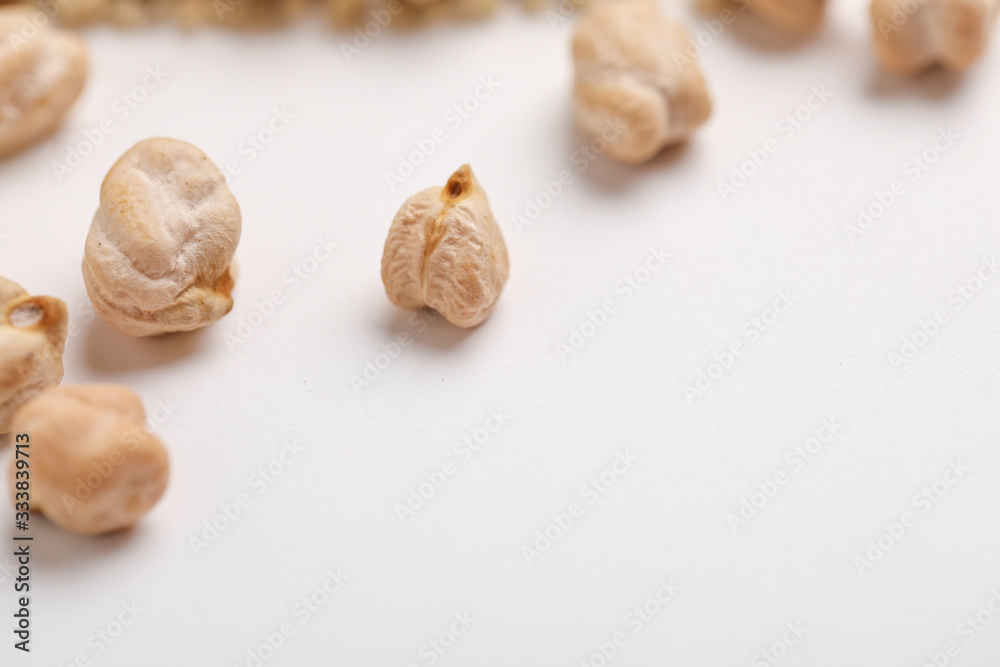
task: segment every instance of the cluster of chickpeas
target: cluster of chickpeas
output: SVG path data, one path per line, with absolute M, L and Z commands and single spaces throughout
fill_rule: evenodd
M 233 309 L 233 258 L 241 235 L 241 210 L 218 167 L 200 149 L 176 139 L 150 138 L 134 146 L 115 163 L 106 176 L 83 253 L 83 278 L 96 312 L 123 335 L 148 336 L 193 330 L 215 322 Z M 128 388 L 109 385 L 61 386 L 68 317 L 64 302 L 52 297 L 32 297 L 16 283 L 0 277 L 0 433 L 27 433 L 31 437 L 34 506 L 63 528 L 84 534 L 100 534 L 131 526 L 157 503 L 166 487 L 170 465 L 164 445 L 144 428 L 145 414 L 139 398 Z M 712 103 L 687 34 L 681 24 L 663 17 L 651 0 L 615 0 L 594 5 L 580 21 L 572 43 L 576 69 L 575 112 L 581 132 L 597 139 L 611 120 L 626 129 L 606 146 L 611 157 L 632 164 L 648 161 L 666 147 L 684 141 L 710 116 Z M 482 324 L 494 307 L 510 272 L 507 249 L 484 192 L 467 164 L 443 185 L 421 191 L 403 203 L 389 229 L 382 260 L 382 278 L 390 302 L 405 309 L 433 308 L 458 327 Z M 56 129 L 82 90 L 87 72 L 86 50 L 79 36 L 47 27 L 26 32 L 31 10 L 0 7 L 0 158 L 23 149 Z M 983 51 L 998 0 L 874 0 L 872 10 L 878 54 L 890 70 L 909 74 L 937 64 L 952 68 L 969 66 Z M 821 18 L 823 0 L 749 0 L 752 10 L 782 28 L 798 31 L 814 28 Z M 96 473 L 100 478 L 96 486 L 88 483 L 85 503 L 74 490 Z M 290 3 L 246 0 L 245 9 Z
M 504 0 L 33 0 L 48 14 L 57 14 L 62 24 L 76 26 L 105 22 L 124 27 L 130 27 L 165 20 L 174 20 L 187 28 L 207 24 L 221 24 L 244 28 L 257 28 L 279 26 L 298 20 L 318 5 L 334 27 L 348 27 L 376 18 L 391 16 L 393 24 L 414 25 L 443 17 L 474 18 L 482 17 L 495 11 Z M 522 0 L 529 8 L 537 8 L 540 0 Z

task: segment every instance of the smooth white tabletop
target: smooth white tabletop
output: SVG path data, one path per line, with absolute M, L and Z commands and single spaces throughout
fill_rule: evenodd
M 687 5 L 664 6 L 699 35 L 715 113 L 690 144 L 637 169 L 585 156 L 571 120 L 571 19 L 557 25 L 512 7 L 486 22 L 380 34 L 348 61 L 342 46 L 352 39 L 313 23 L 271 33 L 87 30 L 93 76 L 63 130 L 32 150 L 0 165 L 0 274 L 68 302 L 75 327 L 65 353 L 67 383 L 126 383 L 142 396 L 173 461 L 169 491 L 135 531 L 86 540 L 34 518 L 32 654 L 12 650 L 13 562 L 0 556 L 2 665 L 252 665 L 621 667 L 769 665 L 824 667 L 940 664 L 996 667 L 1000 649 L 1000 418 L 1000 280 L 990 268 L 1000 253 L 998 168 L 1000 47 L 965 75 L 898 80 L 878 72 L 864 2 L 835 1 L 817 37 L 778 47 L 745 16 L 720 30 Z M 103 174 L 130 145 L 155 134 L 189 140 L 229 171 L 244 217 L 234 311 L 201 333 L 130 340 L 92 317 L 79 269 Z M 445 180 L 461 163 L 472 163 L 510 247 L 511 277 L 490 320 L 470 332 L 392 307 L 379 280 L 382 248 L 392 216 L 408 195 Z M 392 190 L 385 178 L 432 136 L 433 152 Z

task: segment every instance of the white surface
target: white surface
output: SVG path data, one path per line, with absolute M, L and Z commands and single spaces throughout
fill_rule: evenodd
M 156 430 L 172 452 L 173 474 L 166 498 L 135 532 L 99 540 L 76 538 L 34 519 L 34 651 L 28 659 L 11 649 L 12 574 L 2 571 L 3 664 L 66 665 L 82 654 L 95 665 L 247 665 L 247 652 L 289 620 L 296 632 L 266 665 L 429 666 L 425 645 L 465 610 L 478 620 L 434 665 L 576 666 L 621 629 L 629 638 L 612 665 L 749 665 L 796 620 L 809 629 L 779 664 L 815 667 L 920 665 L 954 639 L 960 667 L 995 667 L 1000 653 L 1000 615 L 968 644 L 956 628 L 1000 587 L 998 411 L 1000 279 L 956 312 L 947 294 L 1000 249 L 997 181 L 999 48 L 964 77 L 898 82 L 877 73 L 862 2 L 834 2 L 821 35 L 791 49 L 762 48 L 743 20 L 712 41 L 702 58 L 717 110 L 692 144 L 639 169 L 597 160 L 528 229 L 516 230 L 511 218 L 567 165 L 580 142 L 570 123 L 570 23 L 551 30 L 544 17 L 511 11 L 484 23 L 381 35 L 349 64 L 339 49 L 345 37 L 308 25 L 272 34 L 89 31 L 93 76 L 63 132 L 0 168 L 0 269 L 31 291 L 66 299 L 79 330 L 66 347 L 66 382 L 121 382 L 138 390 L 151 410 L 160 399 L 176 406 Z M 198 145 L 219 164 L 244 160 L 232 186 L 245 214 L 234 312 L 202 333 L 155 340 L 130 340 L 90 320 L 79 264 L 101 179 L 123 150 L 150 135 L 176 136 Z M 464 161 L 474 165 L 508 241 L 513 271 L 498 308 L 485 326 L 465 333 L 438 321 L 421 334 L 384 297 L 378 269 L 386 230 L 397 207 L 414 191 L 444 181 Z M 736 534 L 726 519 L 826 419 L 842 422 L 843 431 Z M 148 64 L 170 74 L 61 184 L 50 166 L 140 80 Z M 961 138 L 853 245 L 842 228 L 865 206 L 949 125 Z M 448 139 L 395 193 L 382 174 L 438 126 Z M 393 507 L 450 457 L 458 470 L 416 516 L 402 525 Z M 721 202 L 715 183 L 772 136 L 780 148 L 735 196 Z M 574 500 L 583 503 L 584 515 L 530 567 L 520 549 Z M 682 389 L 734 341 L 746 342 L 745 355 L 699 399 L 689 403 Z M 951 315 L 937 336 L 897 372 L 886 357 L 940 307 Z M 860 575 L 853 559 L 907 510 L 917 523 L 873 568 Z M 241 492 L 253 503 L 198 557 L 188 540 Z M 556 349 L 607 298 L 619 309 L 579 352 L 563 362 Z M 296 116 L 287 130 L 250 163 L 239 152 L 240 142 L 266 125 L 276 106 Z M 498 408 L 510 419 L 469 462 L 455 458 L 452 447 Z M 351 578 L 305 625 L 292 609 L 338 567 Z M 662 577 L 683 588 L 637 635 L 624 616 L 656 592 Z M 369 385 L 355 392 L 352 379 L 404 330 L 416 340 Z M 925 514 L 912 499 L 958 459 L 972 470 Z M 835 95 L 788 140 L 775 125 L 824 83 Z M 592 505 L 581 487 L 621 451 L 638 461 Z M 307 450 L 259 495 L 249 479 L 291 439 Z M 287 300 L 234 352 L 225 339 L 275 289 Z M 662 244 L 672 258 L 629 300 L 614 287 Z M 457 130 L 443 116 L 491 74 L 502 86 Z M 340 248 L 297 290 L 283 277 L 328 235 Z M 795 305 L 754 343 L 742 331 L 781 291 L 795 293 Z M 98 656 L 93 636 L 133 600 L 143 609 L 135 623 Z M 673 8 L 696 30 L 702 17 L 679 5 Z

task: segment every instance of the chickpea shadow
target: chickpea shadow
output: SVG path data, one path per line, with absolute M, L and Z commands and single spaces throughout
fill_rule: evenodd
M 134 539 L 141 526 L 130 528 L 103 536 L 90 536 L 78 535 L 60 528 L 39 513 L 32 513 L 30 520 L 30 534 L 34 540 L 14 542 L 12 537 L 19 537 L 15 531 L 10 531 L 8 544 L 29 545 L 32 562 L 55 568 L 65 567 L 76 570 L 86 567 L 89 560 L 106 559 L 108 554 L 120 550 Z
M 611 195 L 625 194 L 645 178 L 653 176 L 661 178 L 688 156 L 692 149 L 692 141 L 687 141 L 665 148 L 651 160 L 643 164 L 633 165 L 620 162 L 608 155 L 606 151 L 590 160 L 582 148 L 588 146 L 587 138 L 583 135 L 570 123 L 566 142 L 568 154 L 588 160 L 586 168 L 581 171 L 574 163 L 574 177 L 585 181 L 602 192 Z
M 872 70 L 868 86 L 868 94 L 877 99 L 908 97 L 920 97 L 930 100 L 942 100 L 950 96 L 959 89 L 965 80 L 964 73 L 936 66 L 914 76 L 905 76 L 894 74 L 885 70 L 876 62 L 872 62 Z
M 132 337 L 121 333 L 99 318 L 95 318 L 88 327 L 85 334 L 84 357 L 90 368 L 101 373 L 123 373 L 139 371 L 177 362 L 195 353 L 204 343 L 204 329 L 187 332 L 180 332 L 148 337 Z
M 593 186 L 608 193 L 614 193 L 623 192 L 637 183 L 637 177 L 660 176 L 669 170 L 686 157 L 691 152 L 691 142 L 687 141 L 680 144 L 665 148 L 651 160 L 639 165 L 631 165 L 623 163 L 605 155 L 594 161 L 591 165 L 583 174 Z
M 386 341 L 400 342 L 399 337 L 405 334 L 412 339 L 411 345 L 424 347 L 443 352 L 454 349 L 464 343 L 472 333 L 482 327 L 488 326 L 489 318 L 478 326 L 466 329 L 453 325 L 434 309 L 424 308 L 418 311 L 407 311 L 394 307 L 394 313 L 383 326 Z

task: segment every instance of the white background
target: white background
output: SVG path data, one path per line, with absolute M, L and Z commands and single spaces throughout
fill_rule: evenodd
M 82 655 L 94 665 L 248 665 L 248 654 L 287 620 L 296 632 L 265 665 L 423 666 L 431 664 L 424 644 L 449 628 L 454 613 L 469 612 L 476 622 L 434 665 L 577 667 L 620 630 L 628 637 L 610 665 L 749 665 L 796 620 L 809 629 L 779 662 L 790 667 L 920 665 L 955 640 L 960 667 L 995 667 L 1000 656 L 1000 615 L 967 643 L 957 627 L 1000 590 L 998 407 L 1000 280 L 989 281 L 961 310 L 947 296 L 999 250 L 997 169 L 1000 48 L 965 75 L 898 80 L 878 72 L 864 3 L 836 1 L 814 39 L 778 46 L 746 16 L 707 43 L 701 59 L 716 107 L 691 144 L 635 169 L 599 159 L 581 174 L 569 161 L 581 143 L 571 119 L 571 20 L 553 28 L 544 17 L 510 8 L 491 21 L 380 35 L 349 63 L 339 47 L 350 37 L 311 23 L 272 33 L 88 30 L 93 75 L 63 131 L 0 167 L 0 272 L 33 292 L 64 298 L 80 331 L 66 344 L 66 383 L 115 382 L 135 388 L 151 411 L 158 401 L 174 407 L 155 429 L 172 454 L 172 476 L 166 497 L 134 531 L 101 539 L 78 538 L 35 518 L 32 570 L 33 652 L 28 658 L 10 648 L 14 596 L 10 569 L 1 570 L 2 664 L 67 665 Z M 234 311 L 201 333 L 133 340 L 92 319 L 79 269 L 84 242 L 105 171 L 135 142 L 157 134 L 191 141 L 221 165 L 241 161 L 231 185 L 244 213 Z M 473 164 L 510 246 L 511 276 L 497 308 L 485 325 L 466 332 L 439 321 L 421 333 L 386 299 L 378 271 L 386 230 L 405 197 L 446 179 L 463 161 Z M 844 425 L 838 434 L 735 533 L 726 517 L 778 470 L 791 471 L 785 455 L 814 435 L 825 417 Z M 394 192 L 383 176 L 438 126 L 448 139 Z M 853 244 L 843 228 L 897 178 L 907 191 Z M 458 472 L 405 524 L 395 508 L 449 458 Z M 715 185 L 771 137 L 780 149 L 725 202 Z M 517 230 L 511 219 L 566 167 L 576 179 L 531 225 Z M 109 116 L 115 130 L 60 183 L 51 166 Z M 575 500 L 584 514 L 529 566 L 522 549 Z M 197 556 L 189 540 L 242 492 L 253 502 Z M 305 624 L 292 609 L 338 568 L 351 579 Z M 736 340 L 746 352 L 700 396 L 689 401 L 683 390 Z M 913 358 L 894 369 L 888 358 L 940 308 L 949 320 Z M 618 309 L 576 353 L 562 359 L 557 348 L 608 298 Z M 295 121 L 250 162 L 239 145 L 266 126 L 274 108 L 287 108 Z M 854 560 L 907 510 L 917 522 L 869 569 Z M 646 261 L 649 246 L 664 246 L 672 258 L 629 299 L 614 287 Z M 492 409 L 510 417 L 468 463 L 453 456 L 454 444 L 481 427 Z M 611 464 L 619 451 L 638 459 L 595 503 L 582 498 L 580 487 Z M 493 76 L 501 86 L 457 129 L 443 115 L 474 91 L 480 76 Z M 661 577 L 682 588 L 637 634 L 625 615 L 656 593 Z M 259 495 L 249 479 L 294 439 L 305 452 Z M 754 342 L 742 328 L 775 300 L 780 289 L 793 292 L 795 305 Z M 169 76 L 124 120 L 111 110 L 157 64 Z M 833 94 L 790 138 L 775 126 L 822 84 Z M 903 171 L 948 126 L 960 137 L 916 182 Z M 284 277 L 327 236 L 340 247 L 296 290 Z M 286 300 L 233 351 L 225 340 L 276 289 Z M 944 475 L 952 460 L 970 469 L 928 512 L 913 497 Z M 415 338 L 367 387 L 351 384 L 402 331 Z M 133 600 L 143 612 L 100 656 L 95 638 Z M 698 32 L 703 16 L 678 4 L 666 8 Z

